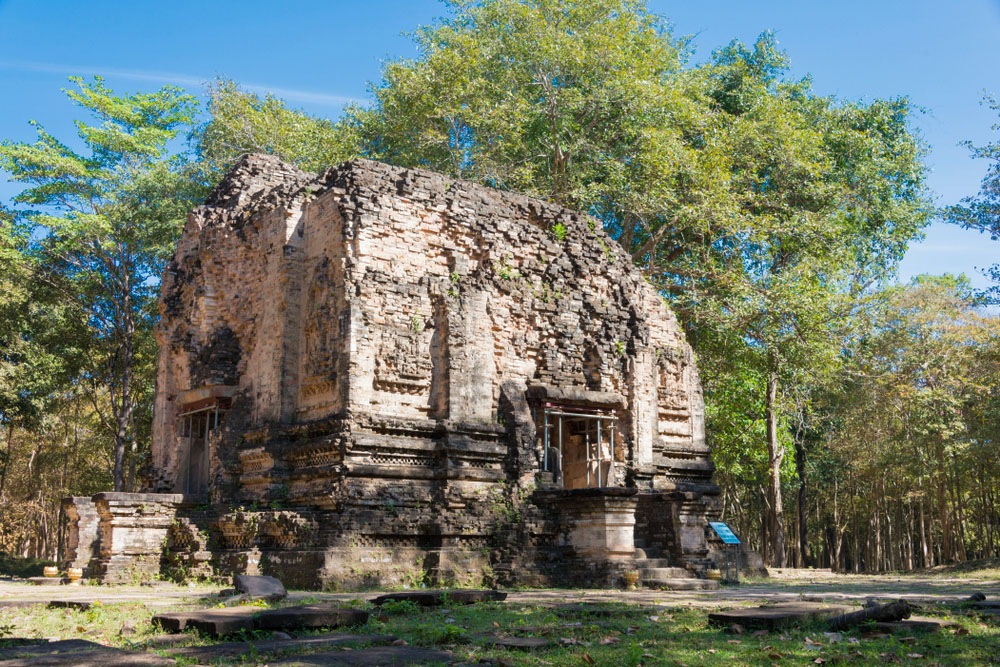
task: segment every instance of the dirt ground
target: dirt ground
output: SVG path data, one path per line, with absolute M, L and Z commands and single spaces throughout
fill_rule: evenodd
M 738 586 L 724 586 L 718 591 L 675 591 L 643 590 L 633 591 L 586 589 L 516 589 L 509 591 L 508 601 L 538 604 L 585 600 L 596 602 L 618 602 L 716 608 L 751 602 L 808 600 L 817 601 L 863 601 L 867 598 L 888 599 L 905 599 L 916 602 L 941 602 L 967 597 L 975 592 L 982 592 L 988 597 L 1000 597 L 1000 580 L 969 577 L 956 578 L 938 574 L 861 575 L 835 574 L 827 570 L 785 570 L 773 570 L 771 578 L 746 581 Z M 0 607 L 60 600 L 99 601 L 105 604 L 124 603 L 141 603 L 148 607 L 176 607 L 180 605 L 198 605 L 202 599 L 226 587 L 218 585 L 178 585 L 158 582 L 151 586 L 114 586 L 82 585 L 39 586 L 13 580 L 0 580 Z M 368 599 L 377 595 L 379 591 L 337 593 L 302 591 L 291 591 L 289 599 L 333 600 Z

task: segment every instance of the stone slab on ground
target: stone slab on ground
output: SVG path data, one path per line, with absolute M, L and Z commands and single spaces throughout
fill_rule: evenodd
M 548 647 L 554 643 L 550 638 L 537 637 L 505 636 L 490 633 L 486 634 L 476 635 L 475 638 L 490 646 L 518 650 L 531 650 Z
M 230 608 L 212 609 L 194 613 L 187 619 L 186 628 L 193 629 L 213 637 L 219 637 L 239 632 L 243 630 L 252 630 L 255 625 L 255 617 L 262 611 L 257 607 L 234 607 Z
M 832 606 L 803 602 L 792 602 L 766 606 L 730 609 L 709 613 L 708 620 L 711 625 L 722 626 L 739 625 L 744 628 L 765 629 L 773 629 L 790 626 L 805 621 L 828 618 L 855 610 L 846 606 Z
M 490 601 L 502 601 L 506 599 L 507 593 L 495 590 L 472 590 L 461 589 L 457 590 L 444 590 L 412 591 L 388 594 L 379 596 L 371 600 L 372 604 L 379 605 L 389 601 L 410 601 L 422 606 L 438 606 L 444 604 L 446 600 L 448 604 L 471 604 Z
M 651 578 L 653 579 L 642 578 L 639 583 L 643 586 L 649 588 L 676 591 L 688 591 L 715 590 L 719 589 L 720 585 L 719 581 L 708 579 L 686 578 Z
M 289 607 L 264 611 L 255 620 L 255 628 L 265 630 L 279 630 L 305 628 L 320 628 L 325 627 L 334 628 L 366 624 L 371 612 L 355 609 L 346 608 L 325 604 L 313 604 Z
M 269 662 L 269 666 L 298 667 L 345 667 L 360 666 L 421 665 L 431 663 L 450 663 L 454 658 L 453 653 L 424 648 L 408 646 L 388 646 L 352 651 L 335 651 L 295 657 Z
M 82 600 L 51 600 L 46 607 L 50 608 L 64 608 L 85 611 L 91 609 L 94 602 Z
M 618 608 L 609 608 L 602 603 L 570 603 L 557 605 L 552 608 L 554 613 L 560 617 L 587 616 L 604 618 L 619 617 L 623 615 L 655 614 L 663 610 L 655 607 L 636 605 L 630 606 L 626 609 Z
M 153 616 L 152 622 L 160 625 L 165 631 L 174 633 L 181 632 L 187 629 L 195 629 L 213 636 L 220 636 L 237 632 L 244 629 L 248 630 L 253 629 L 255 616 L 261 612 L 260 607 L 236 607 L 195 610 L 197 611 L 164 613 Z
M 251 599 L 278 600 L 287 597 L 287 592 L 281 581 L 274 577 L 237 574 L 233 579 L 233 585 L 236 593 L 247 595 Z
M 340 627 L 365 624 L 370 614 L 366 611 L 341 607 L 329 604 L 313 604 L 266 610 L 252 606 L 206 609 L 184 612 L 174 612 L 155 615 L 151 620 L 168 632 L 177 633 L 189 629 L 195 629 L 211 636 L 216 637 L 251 629 L 278 630 L 305 628 Z
M 4 600 L 0 600 L 0 609 L 5 608 L 21 608 L 46 604 L 45 600 L 39 600 L 8 599 Z
M 985 600 L 972 603 L 971 607 L 978 609 L 996 609 L 1000 610 L 1000 599 L 989 599 Z
M 0 650 L 0 660 L 5 667 L 158 667 L 176 664 L 174 660 L 153 654 L 121 650 L 84 640 L 77 639 L 42 643 L 34 645 Z
M 952 627 L 957 625 L 956 623 L 940 619 L 912 616 L 907 620 L 903 620 L 895 622 L 875 622 L 875 627 L 878 631 L 885 632 L 892 634 L 910 634 L 914 632 L 937 632 L 943 627 Z
M 361 644 L 384 645 L 395 641 L 395 637 L 387 635 L 360 635 L 345 633 L 331 633 L 323 635 L 310 636 L 287 640 L 266 640 L 239 642 L 230 642 L 212 645 L 169 648 L 165 651 L 168 655 L 196 661 L 200 663 L 210 663 L 217 660 L 252 654 L 256 656 L 272 655 L 286 651 L 296 651 L 304 649 L 314 649 L 331 647 L 346 644 Z
M 168 612 L 154 615 L 151 620 L 152 623 L 158 625 L 165 631 L 169 633 L 178 633 L 182 632 L 186 629 L 188 620 L 194 612 Z
M 193 637 L 189 635 L 181 634 L 165 634 L 163 635 L 158 635 L 145 639 L 142 643 L 149 649 L 158 649 L 167 648 L 192 641 Z
M 27 579 L 32 585 L 47 586 L 56 586 L 62 584 L 62 579 L 57 577 L 31 577 Z

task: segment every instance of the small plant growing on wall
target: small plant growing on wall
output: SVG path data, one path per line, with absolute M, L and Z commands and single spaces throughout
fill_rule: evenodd
M 557 222 L 552 225 L 551 231 L 553 236 L 557 241 L 562 242 L 565 240 L 567 234 L 567 230 L 565 226 L 562 222 Z

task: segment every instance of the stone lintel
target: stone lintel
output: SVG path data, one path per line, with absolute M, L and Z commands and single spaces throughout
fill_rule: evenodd
M 176 405 L 185 406 L 210 399 L 231 398 L 237 393 L 238 387 L 233 385 L 213 384 L 209 384 L 179 392 L 175 400 Z
M 529 399 L 540 400 L 546 400 L 559 403 L 582 404 L 620 408 L 624 408 L 626 403 L 624 397 L 618 393 L 592 391 L 563 387 L 558 387 L 542 384 L 532 384 L 527 387 L 527 395 Z

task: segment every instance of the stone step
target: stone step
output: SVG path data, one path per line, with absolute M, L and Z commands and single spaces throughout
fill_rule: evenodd
M 677 591 L 694 590 L 715 590 L 719 588 L 719 582 L 715 580 L 688 578 L 661 578 L 647 579 L 643 578 L 639 581 L 646 587 Z
M 640 579 L 644 581 L 648 579 L 675 579 L 694 578 L 692 574 L 683 568 L 664 566 L 651 566 L 644 564 L 640 564 L 637 568 L 639 572 Z

